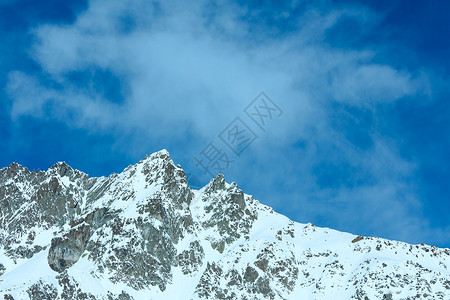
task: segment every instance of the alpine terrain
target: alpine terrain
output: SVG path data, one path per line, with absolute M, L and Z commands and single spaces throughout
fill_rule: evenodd
M 0 299 L 445 299 L 450 299 L 450 250 L 422 244 L 415 245 L 373 237 L 358 236 L 308 224 L 296 223 L 247 195 L 234 183 L 228 184 L 220 174 L 200 190 L 191 189 L 182 168 L 174 164 L 167 151 L 163 150 L 149 156 L 118 174 L 113 174 L 108 177 L 92 178 L 64 163 L 57 163 L 46 171 L 31 172 L 26 168 L 14 163 L 0 170 Z

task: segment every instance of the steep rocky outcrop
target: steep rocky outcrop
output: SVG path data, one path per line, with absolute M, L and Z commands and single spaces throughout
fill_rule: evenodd
M 71 229 L 67 234 L 62 237 L 56 237 L 51 240 L 51 245 L 49 251 L 48 257 L 48 261 L 50 268 L 57 272 L 61 272 L 68 268 L 77 262 L 81 255 L 84 251 L 86 247 L 86 243 L 90 236 L 89 231 L 89 226 L 83 224 Z
M 199 191 L 190 188 L 183 170 L 174 164 L 166 150 L 148 156 L 119 174 L 113 174 L 108 177 L 93 178 L 63 163 L 57 163 L 46 171 L 32 172 L 16 163 L 0 170 L 0 298 L 9 299 L 251 299 L 405 299 L 450 299 L 450 250 L 424 245 L 414 245 L 370 237 L 357 236 L 307 224 L 296 223 L 276 213 L 239 189 L 235 183 L 228 184 L 220 174 Z

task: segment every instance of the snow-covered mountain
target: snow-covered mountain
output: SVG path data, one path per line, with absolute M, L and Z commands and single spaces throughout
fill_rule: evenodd
M 167 151 L 162 150 L 127 168 L 121 173 L 99 178 L 93 178 L 62 163 L 58 163 L 45 172 L 32 172 L 16 163 L 0 170 L 0 298 L 5 299 L 443 299 L 450 300 L 450 250 L 421 244 L 413 245 L 379 238 L 358 236 L 308 224 L 295 223 L 241 191 L 235 183 L 228 184 L 220 174 L 199 191 L 190 189 L 184 173 L 180 166 L 175 166 Z

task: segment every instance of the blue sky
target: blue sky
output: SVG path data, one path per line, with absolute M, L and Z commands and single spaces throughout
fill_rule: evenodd
M 277 1 L 197 2 L 188 4 L 178 1 L 136 1 L 120 3 L 108 1 L 0 1 L 0 168 L 15 161 L 31 169 L 46 169 L 59 160 L 95 177 L 118 172 L 148 154 L 166 148 L 190 176 L 191 184 L 206 184 L 209 178 L 194 160 L 211 142 L 232 161 L 223 171 L 228 182 L 236 181 L 245 192 L 294 220 L 349 232 L 411 242 L 450 247 L 450 159 L 450 104 L 449 100 L 450 42 L 449 3 L 442 1 L 304 1 L 282 2 Z M 237 116 L 258 137 L 237 156 L 219 136 Z M 243 111 L 263 90 L 282 112 L 268 119 L 263 130 Z

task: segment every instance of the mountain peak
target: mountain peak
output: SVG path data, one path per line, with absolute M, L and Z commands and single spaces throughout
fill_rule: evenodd
M 144 161 L 149 160 L 153 160 L 157 159 L 162 160 L 171 160 L 169 152 L 165 149 L 162 149 L 162 150 L 155 152 L 149 155 L 146 155 L 144 159 Z
M 65 162 L 58 162 L 49 168 L 47 172 L 52 173 L 56 173 L 60 176 L 62 177 L 70 175 L 73 171 L 72 167 L 70 166 Z

